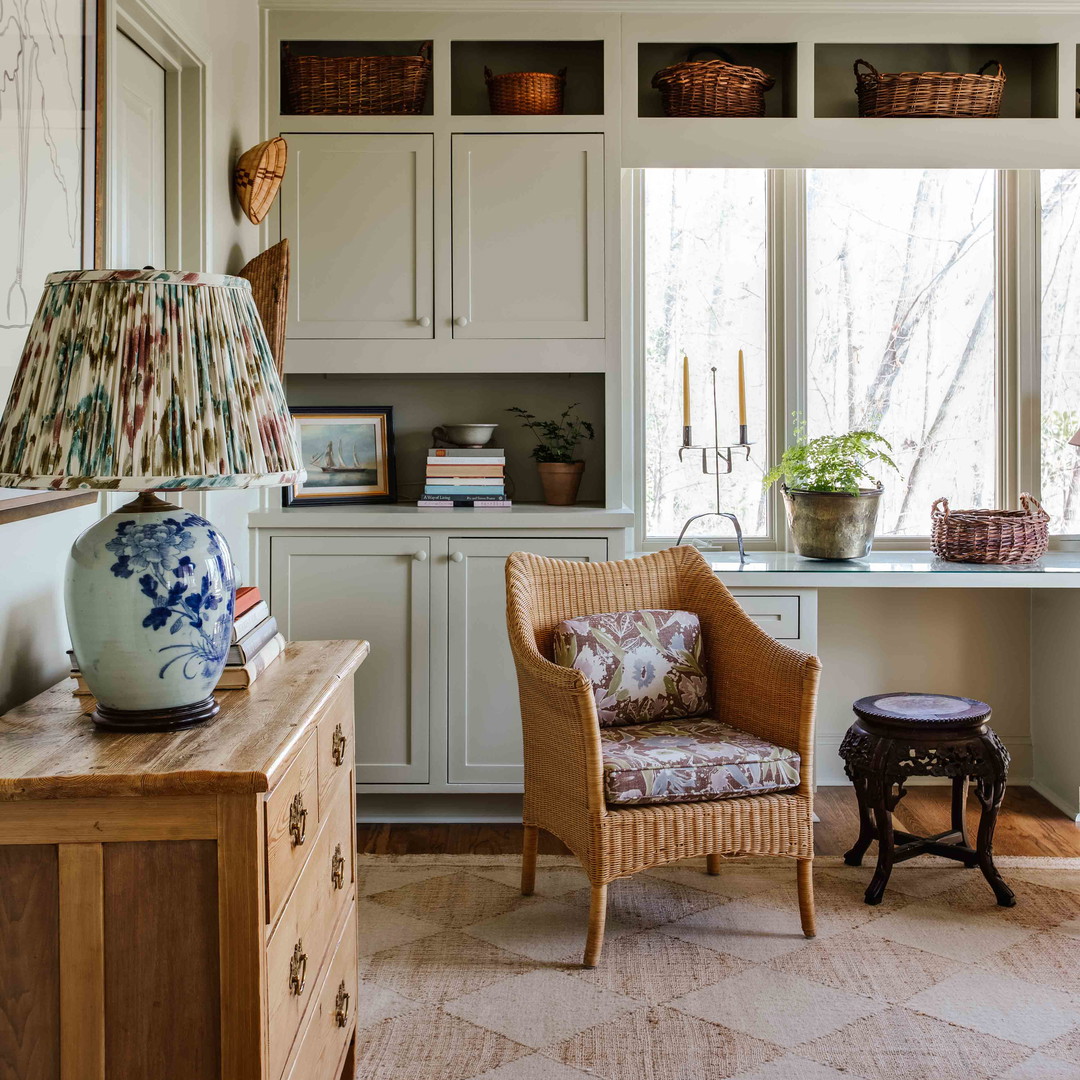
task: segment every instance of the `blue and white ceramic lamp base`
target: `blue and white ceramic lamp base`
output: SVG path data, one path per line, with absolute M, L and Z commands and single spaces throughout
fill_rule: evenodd
M 134 501 L 90 526 L 72 545 L 66 576 L 66 609 L 72 647 L 84 680 L 98 703 L 92 719 L 102 728 L 126 731 L 168 731 L 189 727 L 212 718 L 219 711 L 213 693 L 225 665 L 233 628 L 235 588 L 231 556 L 224 538 L 208 521 L 145 492 Z

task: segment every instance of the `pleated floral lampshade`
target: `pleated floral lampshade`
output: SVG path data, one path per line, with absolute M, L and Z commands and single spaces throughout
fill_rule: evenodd
M 199 273 L 122 270 L 60 272 L 49 276 L 31 328 L 0 427 L 0 486 L 60 489 L 84 487 L 127 490 L 233 488 L 294 484 L 302 467 L 281 382 L 246 279 Z
M 67 621 L 76 660 L 96 703 L 92 717 L 101 728 L 126 731 L 175 730 L 211 719 L 219 710 L 213 692 L 222 673 L 233 634 L 235 587 L 232 559 L 224 536 L 201 516 L 159 498 L 154 491 L 286 485 L 305 477 L 281 381 L 246 280 L 233 276 L 137 270 L 59 272 L 48 277 L 0 425 L 0 486 L 53 489 L 92 488 L 142 492 L 135 500 L 95 522 L 73 544 L 65 578 Z

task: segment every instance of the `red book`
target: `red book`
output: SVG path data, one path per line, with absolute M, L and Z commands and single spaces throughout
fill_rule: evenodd
M 260 602 L 261 597 L 258 588 L 254 586 L 238 587 L 236 591 L 234 610 L 234 618 L 238 618 Z

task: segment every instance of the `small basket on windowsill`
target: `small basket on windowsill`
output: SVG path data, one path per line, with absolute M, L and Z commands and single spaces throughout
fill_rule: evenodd
M 947 499 L 938 498 L 932 506 L 931 548 L 935 556 L 947 561 L 989 564 L 1035 563 L 1048 549 L 1049 515 L 1034 497 L 1024 492 L 1020 497 L 1022 510 L 950 510 Z

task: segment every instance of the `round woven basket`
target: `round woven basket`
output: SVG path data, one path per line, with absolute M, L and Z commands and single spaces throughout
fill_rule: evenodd
M 566 67 L 554 74 L 541 72 L 515 72 L 495 75 L 485 66 L 485 79 L 488 91 L 492 115 L 557 115 L 563 113 Z
M 994 60 L 988 61 L 977 73 L 925 72 L 880 73 L 868 61 L 858 59 L 854 65 L 859 117 L 998 117 L 1006 78 L 1001 64 Z M 991 65 L 998 67 L 995 74 L 984 74 Z
M 938 498 L 932 506 L 931 548 L 935 556 L 947 561 L 994 564 L 1030 563 L 1038 560 L 1048 550 L 1049 516 L 1034 497 L 1023 492 L 1020 497 L 1022 509 L 1012 511 L 979 509 L 951 511 L 946 498 Z
M 760 117 L 765 115 L 764 93 L 776 83 L 773 77 L 754 67 L 736 65 L 722 59 L 703 61 L 689 60 L 666 67 L 655 73 L 651 81 L 652 87 L 660 91 L 665 115 L 669 117 Z

